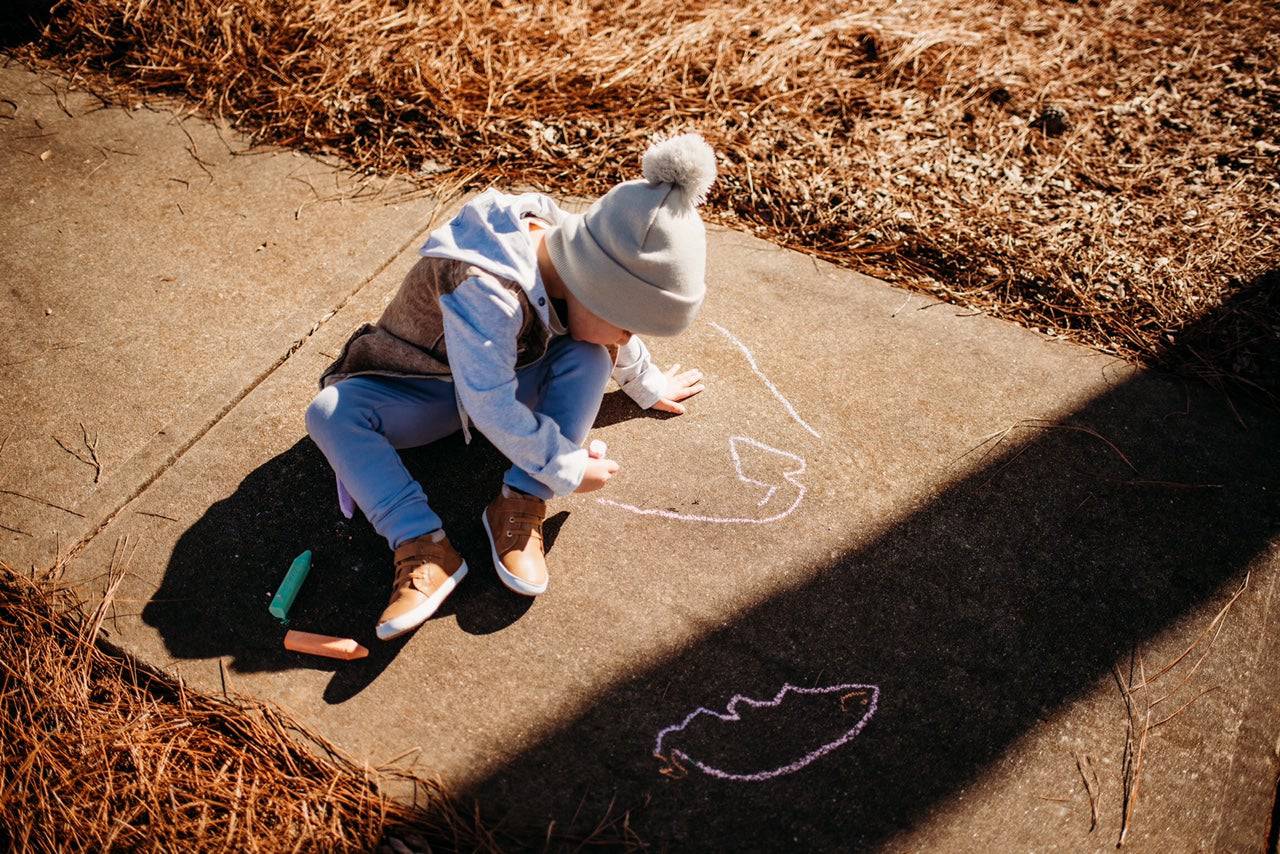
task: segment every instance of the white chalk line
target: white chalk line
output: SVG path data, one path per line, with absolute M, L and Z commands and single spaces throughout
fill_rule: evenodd
M 763 451 L 779 455 L 792 461 L 797 467 L 783 472 L 781 477 L 797 489 L 797 494 L 791 505 L 781 512 L 764 518 L 724 517 L 681 513 L 664 509 L 644 508 L 604 498 L 597 498 L 598 503 L 624 510 L 640 515 L 653 516 L 682 521 L 730 524 L 766 524 L 778 521 L 788 516 L 800 505 L 806 493 L 806 487 L 795 478 L 806 470 L 806 461 L 797 455 L 771 447 L 749 437 L 734 436 L 729 438 L 730 453 L 738 479 L 744 483 L 765 489 L 766 493 L 756 506 L 763 506 L 774 496 L 778 489 L 776 485 L 767 484 L 749 477 L 742 470 L 742 463 L 738 448 L 739 443 L 745 443 Z
M 727 705 L 724 714 L 700 706 L 678 723 L 659 731 L 652 755 L 665 761 L 679 758 L 709 775 L 720 779 L 743 782 L 760 782 L 797 771 L 821 757 L 846 744 L 858 735 L 878 709 L 879 689 L 876 685 L 853 684 L 834 685 L 821 688 L 806 688 L 794 686 L 787 683 L 772 700 L 760 700 L 736 694 Z M 699 715 L 710 715 L 724 722 L 741 721 L 735 707 L 741 702 L 756 708 L 777 707 L 788 693 L 807 694 L 824 694 L 868 689 L 872 693 L 867 708 L 857 723 L 839 738 L 821 746 L 790 763 L 773 769 L 751 773 L 741 773 L 725 771 L 703 763 L 677 748 L 673 748 L 669 757 L 663 754 L 663 741 L 670 734 L 682 731 Z
M 751 351 L 738 339 L 724 327 L 712 321 L 708 321 L 711 326 L 727 338 L 737 347 L 746 359 L 753 372 L 764 384 L 798 424 L 816 438 L 822 438 L 818 432 L 799 416 L 794 407 L 759 368 Z
M 738 480 L 763 488 L 766 492 L 757 503 L 757 507 L 764 507 L 777 493 L 777 485 L 763 483 L 747 477 L 742 470 L 736 443 L 746 442 L 760 449 L 787 457 L 798 464 L 799 468 L 783 473 L 783 478 L 797 488 L 796 498 L 785 511 L 763 518 L 725 517 L 680 513 L 676 511 L 654 508 L 645 508 L 605 498 L 598 498 L 597 503 L 637 514 L 681 521 L 732 524 L 766 524 L 778 521 L 790 515 L 801 504 L 807 488 L 792 477 L 804 472 L 807 463 L 801 457 L 766 445 L 748 437 L 737 436 L 729 438 L 730 450 Z M 710 320 L 710 325 L 729 340 L 744 356 L 753 372 L 799 425 L 819 440 L 821 435 L 799 416 L 795 408 L 759 368 L 750 349 L 724 327 Z

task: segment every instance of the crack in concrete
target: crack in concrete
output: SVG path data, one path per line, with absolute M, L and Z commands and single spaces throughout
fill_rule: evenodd
M 46 571 L 71 562 L 129 506 L 144 493 L 236 408 L 246 398 L 277 371 L 333 318 L 380 275 L 405 251 L 417 241 L 423 240 L 433 227 L 440 209 L 445 202 L 440 200 L 428 221 L 428 225 L 416 232 L 385 259 L 334 307 L 326 312 L 309 330 L 296 340 L 265 370 L 234 396 L 185 442 L 168 456 L 153 474 L 146 478 L 117 506 L 104 516 L 100 523 L 71 546 L 64 557 L 56 555 L 53 564 Z
M 1215 817 L 1217 825 L 1214 841 L 1214 850 L 1222 850 L 1223 834 L 1228 828 L 1228 823 L 1222 820 L 1227 813 L 1225 804 L 1231 797 L 1230 787 L 1236 759 L 1240 752 L 1239 741 L 1244 717 L 1250 711 L 1254 684 L 1251 678 L 1244 688 L 1244 697 L 1239 706 L 1241 713 L 1241 719 L 1232 735 L 1232 749 L 1228 754 L 1227 769 L 1222 779 Z M 1252 659 L 1247 673 L 1250 677 L 1257 672 L 1263 649 L 1270 637 L 1269 628 L 1271 607 L 1275 592 L 1277 573 L 1272 570 L 1271 577 L 1263 603 L 1257 642 L 1253 644 Z M 1270 833 L 1270 828 L 1264 828 L 1264 833 Z M 1273 802 L 1273 814 L 1277 808 Z M 1274 558 L 1274 550 L 1270 557 Z

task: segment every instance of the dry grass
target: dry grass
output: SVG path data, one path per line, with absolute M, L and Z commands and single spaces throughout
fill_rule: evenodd
M 433 782 L 392 768 L 366 769 L 273 707 L 240 696 L 208 696 L 111 648 L 100 638 L 102 621 L 109 612 L 114 582 L 91 614 L 66 590 L 28 580 L 0 562 L 0 851 L 357 851 L 494 850 L 548 845 L 635 844 L 622 821 L 605 819 L 588 840 L 532 832 L 526 836 L 490 833 L 473 810 L 462 810 Z M 414 784 L 419 808 L 382 796 L 376 785 L 392 778 Z
M 721 173 L 707 217 L 946 299 L 1137 360 L 1278 388 L 1280 229 L 1280 31 L 1275 1 L 1033 0 L 876 0 L 843 4 L 811 0 L 611 0 L 454 0 L 438 3 L 367 0 L 176 0 L 59 0 L 42 38 L 25 47 L 25 56 L 52 58 L 90 87 L 128 99 L 144 93 L 179 93 L 264 141 L 337 154 L 359 167 L 435 180 L 466 178 L 470 186 L 523 184 L 561 193 L 598 194 L 636 174 L 648 133 L 690 128 L 702 131 L 721 154 Z

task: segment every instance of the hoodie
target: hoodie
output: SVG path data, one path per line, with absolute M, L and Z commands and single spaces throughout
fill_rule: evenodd
M 555 227 L 568 215 L 547 196 L 536 193 L 510 195 L 491 188 L 469 200 L 452 220 L 433 231 L 419 251 L 423 258 L 408 276 L 377 325 L 365 324 L 352 335 L 338 359 L 321 377 L 321 387 L 349 376 L 373 374 L 402 377 L 428 377 L 452 381 L 464 434 L 470 441 L 469 420 L 512 462 L 560 496 L 572 492 L 582 481 L 588 453 L 562 435 L 555 421 L 526 407 L 516 399 L 516 371 L 541 359 L 552 336 L 568 334 L 562 319 L 557 316 L 540 274 L 527 220 L 531 216 Z M 636 336 L 617 351 L 612 378 L 643 409 L 659 401 L 667 379 Z

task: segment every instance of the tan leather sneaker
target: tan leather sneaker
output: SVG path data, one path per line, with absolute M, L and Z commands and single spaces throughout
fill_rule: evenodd
M 414 629 L 431 616 L 467 573 L 468 566 L 441 531 L 437 542 L 430 533 L 402 543 L 394 552 L 396 576 L 390 602 L 378 621 L 375 634 L 382 640 L 389 640 Z
M 548 585 L 548 574 L 544 556 L 542 526 L 547 505 L 542 499 L 513 491 L 508 495 L 505 488 L 482 513 L 482 522 L 489 539 L 494 566 L 502 583 L 515 592 L 529 596 L 535 596 L 545 591 Z

